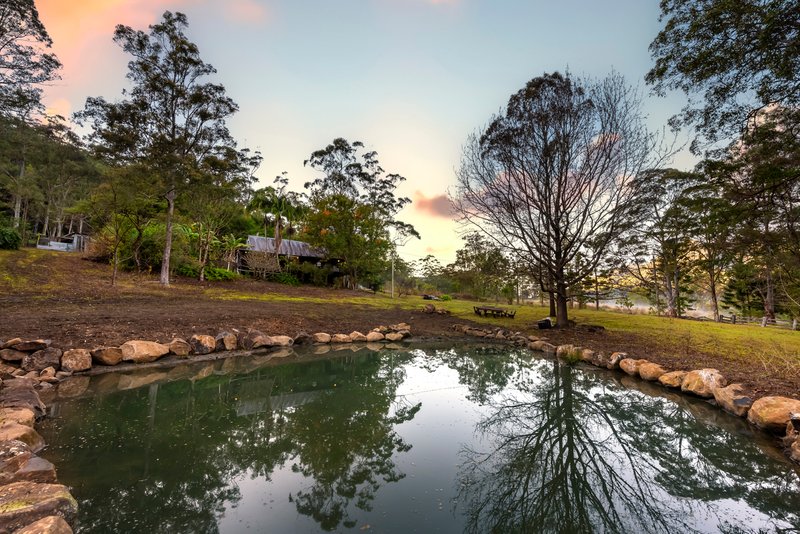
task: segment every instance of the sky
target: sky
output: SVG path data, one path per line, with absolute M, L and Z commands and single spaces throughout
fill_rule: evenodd
M 35 0 L 41 19 L 54 41 L 53 49 L 64 65 L 60 80 L 45 89 L 45 103 L 51 111 L 67 116 L 82 109 L 88 96 L 102 96 L 111 101 L 122 99 L 128 58 L 111 40 L 116 23 L 144 30 L 167 10 L 184 12 L 189 19 L 188 37 L 199 46 L 201 57 L 219 71 L 213 81 L 221 82 L 241 109 L 227 124 L 240 145 L 260 151 L 265 159 L 257 174 L 262 188 L 286 170 L 293 190 L 302 191 L 302 184 L 316 175 L 302 161 L 337 137 L 362 142 L 377 153 L 384 170 L 407 177 L 397 192 L 414 200 L 398 217 L 416 227 L 422 237 L 403 246 L 399 252 L 408 261 L 432 254 L 444 264 L 453 260 L 465 229 L 452 220 L 446 195 L 453 189 L 462 146 L 468 135 L 486 124 L 529 79 L 556 70 L 602 78 L 614 69 L 645 93 L 644 108 L 651 128 L 659 128 L 686 103 L 682 96 L 652 97 L 642 79 L 652 64 L 647 47 L 661 28 L 657 0 L 239 0 Z M 673 164 L 688 169 L 693 162 L 685 152 Z

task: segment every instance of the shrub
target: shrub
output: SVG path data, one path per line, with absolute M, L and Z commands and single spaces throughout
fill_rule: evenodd
M 22 241 L 20 234 L 16 230 L 12 228 L 0 227 L 0 249 L 11 250 L 15 250 L 20 248 Z
M 234 272 L 221 268 L 211 266 L 207 266 L 205 270 L 205 276 L 206 280 L 211 281 L 227 281 L 234 280 L 238 278 L 238 274 Z
M 440 296 L 440 300 L 444 301 L 448 301 L 452 300 L 452 298 L 451 296 L 447 294 L 444 294 Z
M 277 273 L 272 273 L 268 276 L 268 280 L 278 283 L 293 286 L 299 286 L 300 282 L 298 278 L 293 274 L 288 272 L 275 272 Z
M 187 262 L 179 264 L 175 271 L 178 275 L 197 279 L 199 276 L 199 265 Z

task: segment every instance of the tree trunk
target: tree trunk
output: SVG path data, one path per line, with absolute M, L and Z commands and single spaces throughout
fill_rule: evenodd
M 548 292 L 549 304 L 549 316 L 552 317 L 556 317 L 556 302 L 554 293 L 552 291 Z
M 716 289 L 716 279 L 713 268 L 713 266 L 709 272 L 710 289 L 710 293 L 712 304 L 712 308 L 714 321 L 719 322 L 720 318 L 719 310 L 718 297 Z
M 766 271 L 766 292 L 764 300 L 764 316 L 771 322 L 775 322 L 775 309 L 774 286 L 771 269 L 767 266 Z
M 170 261 L 173 227 L 173 218 L 176 192 L 173 187 L 166 195 L 168 206 L 166 221 L 165 243 L 160 276 L 160 284 L 163 286 L 170 286 Z
M 559 272 L 558 280 L 556 280 L 556 326 L 561 329 L 568 328 L 569 324 L 568 313 L 568 303 L 567 286 L 563 279 L 563 275 Z
M 677 317 L 677 311 L 676 292 L 673 286 L 673 281 L 671 276 L 667 273 L 665 273 L 664 280 L 665 286 L 665 290 L 667 301 L 667 306 L 666 315 L 670 317 Z

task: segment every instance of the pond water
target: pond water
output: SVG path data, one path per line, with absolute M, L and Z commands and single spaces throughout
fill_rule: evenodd
M 472 346 L 373 352 L 349 352 L 342 357 L 303 355 L 280 365 L 268 357 L 241 358 L 130 375 L 106 374 L 63 393 L 81 396 L 52 400 L 53 415 L 40 428 L 49 445 L 43 455 L 56 464 L 61 482 L 72 487 L 80 506 L 77 533 L 172 533 L 319 532 L 750 532 L 797 531 L 800 526 L 800 475 L 768 438 L 702 400 L 687 398 L 620 374 L 582 366 L 572 367 L 513 348 Z

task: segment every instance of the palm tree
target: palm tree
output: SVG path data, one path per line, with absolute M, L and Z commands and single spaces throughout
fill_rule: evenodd
M 249 204 L 249 209 L 262 212 L 264 221 L 264 234 L 266 238 L 268 226 L 270 222 L 274 225 L 275 255 L 278 268 L 281 268 L 278 259 L 285 228 L 291 227 L 293 221 L 302 215 L 303 209 L 298 193 L 287 191 L 288 181 L 285 170 L 281 175 L 276 177 L 274 182 L 277 186 L 268 186 L 258 190 L 254 194 Z

